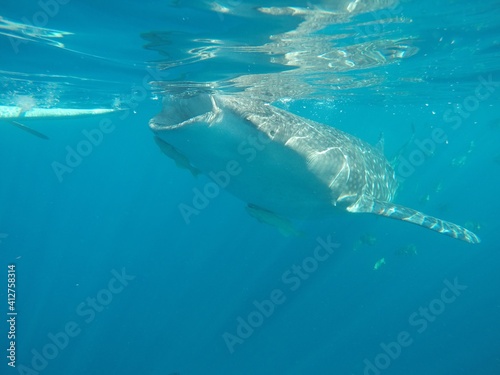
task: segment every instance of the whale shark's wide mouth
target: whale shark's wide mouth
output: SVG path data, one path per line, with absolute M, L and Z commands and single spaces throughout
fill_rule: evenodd
M 195 96 L 180 96 L 172 95 L 164 99 L 163 104 L 163 111 L 152 119 L 150 120 L 149 125 L 152 131 L 171 130 L 189 125 L 195 123 L 203 122 L 208 123 L 212 122 L 220 111 L 213 95 L 207 94 L 198 94 Z

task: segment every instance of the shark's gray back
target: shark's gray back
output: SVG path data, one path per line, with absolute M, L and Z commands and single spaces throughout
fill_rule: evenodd
M 220 102 L 229 110 L 246 119 L 260 131 L 264 133 L 275 142 L 278 142 L 300 154 L 307 162 L 309 169 L 329 187 L 332 193 L 332 204 L 351 205 L 363 197 L 367 197 L 389 202 L 393 200 L 397 187 L 397 182 L 393 169 L 380 150 L 357 138 L 333 127 L 300 117 L 270 105 L 260 103 L 254 100 L 248 100 L 229 96 L 219 97 Z

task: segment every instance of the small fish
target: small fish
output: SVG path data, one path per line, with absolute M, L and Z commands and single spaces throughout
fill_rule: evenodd
M 385 259 L 386 258 L 382 258 L 376 262 L 374 266 L 373 270 L 378 270 L 381 266 L 386 264 Z
M 418 254 L 417 252 L 417 248 L 415 244 L 411 243 L 411 244 L 404 246 L 398 249 L 395 253 L 397 255 L 414 256 Z

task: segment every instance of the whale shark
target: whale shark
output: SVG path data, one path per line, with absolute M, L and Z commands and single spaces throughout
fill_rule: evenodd
M 283 218 L 298 219 L 322 217 L 342 212 L 374 214 L 415 224 L 469 243 L 480 243 L 480 238 L 476 234 L 456 224 L 436 218 L 410 208 L 393 203 L 398 184 L 393 167 L 383 154 L 381 149 L 338 129 L 296 115 L 265 102 L 239 94 L 199 93 L 165 95 L 162 112 L 150 120 L 149 125 L 157 139 L 157 143 L 165 142 L 186 158 L 191 166 L 212 178 L 214 182 L 245 202 L 254 210 L 261 209 L 267 218 L 271 213 Z

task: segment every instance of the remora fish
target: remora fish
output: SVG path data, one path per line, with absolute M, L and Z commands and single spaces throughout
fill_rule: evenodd
M 238 96 L 202 93 L 193 95 L 178 95 L 165 98 L 163 111 L 150 121 L 150 127 L 158 137 L 174 147 L 188 159 L 192 165 L 215 180 L 226 179 L 226 189 L 252 206 L 287 218 L 302 218 L 324 216 L 341 210 L 356 213 L 371 213 L 409 222 L 470 243 L 479 243 L 480 239 L 472 232 L 458 225 L 432 217 L 412 209 L 392 203 L 397 187 L 396 177 L 393 169 L 380 150 L 353 136 L 334 128 L 295 115 L 260 101 Z

